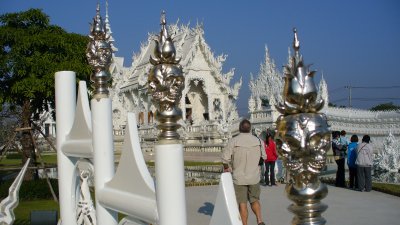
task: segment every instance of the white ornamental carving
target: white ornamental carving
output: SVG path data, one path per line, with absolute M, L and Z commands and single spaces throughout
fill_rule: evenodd
M 374 169 L 377 170 L 392 172 L 399 172 L 400 168 L 400 151 L 399 147 L 400 147 L 399 143 L 395 138 L 391 132 L 390 132 L 388 136 L 385 140 L 384 143 L 384 147 L 383 151 L 375 155 L 374 162 Z
M 179 106 L 182 110 L 183 114 L 183 120 L 182 124 L 187 124 L 195 126 L 205 123 L 216 124 L 228 123 L 227 127 L 231 127 L 230 125 L 239 118 L 236 105 L 236 101 L 243 81 L 240 77 L 237 82 L 230 84 L 234 77 L 234 68 L 229 69 L 226 73 L 222 72 L 223 63 L 227 60 L 227 55 L 223 54 L 219 55 L 214 55 L 204 38 L 204 30 L 202 24 L 198 24 L 194 27 L 189 27 L 189 25 L 181 25 L 177 23 L 168 26 L 168 31 L 172 36 L 177 54 L 182 57 L 180 64 L 182 65 L 185 78 L 185 85 Z M 152 107 L 146 84 L 147 75 L 151 66 L 149 62 L 149 56 L 153 54 L 155 34 L 149 34 L 148 39 L 141 44 L 140 51 L 133 55 L 133 61 L 130 67 L 126 68 L 116 63 L 111 71 L 113 79 L 113 91 L 118 94 L 118 98 L 113 96 L 113 109 L 120 118 L 126 118 L 126 112 L 134 112 L 138 114 L 142 112 L 146 115 L 150 112 L 156 113 L 154 107 Z M 114 119 L 114 128 L 119 129 L 124 126 L 126 122 L 122 119 Z M 152 124 L 147 124 L 149 120 L 145 119 L 140 129 Z M 117 62 L 122 60 L 114 55 L 113 60 Z M 190 104 L 186 104 L 186 100 L 190 100 Z M 220 99 L 215 103 L 214 99 Z M 156 129 L 154 125 L 152 129 Z

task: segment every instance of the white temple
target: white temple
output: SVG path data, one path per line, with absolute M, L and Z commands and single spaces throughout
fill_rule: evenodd
M 173 34 L 177 54 L 181 59 L 180 64 L 182 65 L 185 78 L 185 85 L 179 106 L 182 110 L 182 116 L 180 134 L 184 141 L 187 151 L 201 151 L 220 152 L 225 142 L 231 135 L 230 126 L 238 121 L 239 117 L 235 103 L 242 83 L 242 79 L 230 86 L 231 80 L 234 75 L 234 68 L 226 73 L 222 72 L 223 63 L 226 59 L 226 55 L 214 56 L 204 38 L 204 31 L 202 25 L 196 25 L 193 29 L 187 25 L 181 25 L 177 23 L 169 26 L 169 33 Z M 128 112 L 134 112 L 138 117 L 139 132 L 142 138 L 142 148 L 151 151 L 158 132 L 155 122 L 156 107 L 152 104 L 147 88 L 147 76 L 151 66 L 149 60 L 154 48 L 154 34 L 149 34 L 147 41 L 142 45 L 139 53 L 133 56 L 133 61 L 130 67 L 123 67 L 123 58 L 113 56 L 113 63 L 110 68 L 113 80 L 111 94 L 113 105 L 113 123 L 115 136 L 122 135 L 126 122 L 126 116 Z
M 182 127 L 179 131 L 185 145 L 185 152 L 208 152 L 219 153 L 225 145 L 226 141 L 238 132 L 239 115 L 235 104 L 242 84 L 242 78 L 232 85 L 230 84 L 234 74 L 233 68 L 226 73 L 222 72 L 223 63 L 226 59 L 226 55 L 215 56 L 205 40 L 203 26 L 198 24 L 194 27 L 177 23 L 169 26 L 169 31 L 172 35 L 178 55 L 181 59 L 185 79 L 185 86 L 180 104 L 183 114 L 181 122 Z M 126 116 L 128 112 L 134 112 L 137 116 L 142 148 L 145 152 L 151 152 L 153 148 L 158 132 L 156 125 L 155 114 L 156 108 L 151 102 L 150 96 L 147 91 L 147 76 L 151 66 L 149 59 L 154 47 L 155 34 L 149 34 L 147 40 L 142 44 L 139 52 L 132 57 L 132 64 L 128 67 L 123 66 L 124 58 L 114 55 L 118 50 L 112 43 L 113 55 L 113 62 L 110 68 L 112 79 L 111 93 L 113 108 L 113 126 L 117 149 L 122 140 L 126 123 Z M 396 140 L 400 135 L 400 111 L 372 111 L 359 109 L 330 107 L 327 83 L 322 75 L 319 85 L 319 97 L 325 101 L 325 107 L 320 111 L 326 115 L 331 130 L 345 130 L 349 137 L 353 134 L 358 134 L 360 139 L 364 134 L 370 135 L 376 152 L 383 152 L 383 144 L 390 131 Z M 265 58 L 256 77 L 251 76 L 249 84 L 251 92 L 248 106 L 250 118 L 256 133 L 269 129 L 274 129 L 276 120 L 280 114 L 275 108 L 275 104 L 282 101 L 282 94 L 284 82 L 282 72 L 278 70 L 274 61 L 271 57 L 268 48 L 265 47 Z M 105 22 L 107 31 L 110 35 L 110 40 L 114 41 L 109 21 L 107 9 Z M 50 128 L 50 134 L 55 129 L 53 120 L 49 120 L 43 124 Z

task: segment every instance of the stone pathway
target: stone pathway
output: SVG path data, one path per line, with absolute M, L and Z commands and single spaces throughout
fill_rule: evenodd
M 400 197 L 398 197 L 374 191 L 368 192 L 359 192 L 347 189 L 328 186 L 329 191 L 328 195 L 322 202 L 328 205 L 328 209 L 323 213 L 323 217 L 327 220 L 327 225 L 373 225 L 380 224 L 391 225 L 400 224 Z M 186 188 L 187 211 L 188 219 L 188 225 L 208 225 L 213 211 L 215 198 L 219 187 L 215 186 L 191 187 Z M 271 187 L 261 187 L 261 200 L 263 217 L 267 225 L 290 225 L 293 215 L 286 209 L 291 203 L 287 198 L 284 189 L 285 184 Z M 256 225 L 255 217 L 249 207 L 249 225 Z

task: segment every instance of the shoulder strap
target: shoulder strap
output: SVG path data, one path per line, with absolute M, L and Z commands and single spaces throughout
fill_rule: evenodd
M 359 152 L 368 144 L 366 144 L 360 148 L 357 152 L 358 155 L 359 153 Z

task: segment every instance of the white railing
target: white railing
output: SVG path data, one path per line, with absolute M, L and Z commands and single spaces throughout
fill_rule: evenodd
M 124 136 L 124 145 L 118 167 L 115 173 L 114 162 L 113 136 L 115 132 L 112 128 L 111 100 L 107 97 L 91 100 L 91 112 L 85 82 L 81 81 L 79 85 L 78 99 L 75 93 L 75 73 L 70 71 L 57 72 L 55 78 L 56 82 L 57 146 L 57 154 L 59 181 L 60 217 L 59 225 L 76 225 L 84 220 L 86 224 L 107 225 L 118 225 L 117 212 L 127 215 L 119 224 L 133 225 L 146 224 L 158 224 L 162 225 L 173 224 L 182 225 L 186 224 L 186 217 L 182 145 L 178 144 L 159 144 L 155 145 L 156 165 L 156 181 L 152 178 L 145 163 L 140 144 L 139 134 L 134 113 L 128 113 L 127 124 Z M 230 173 L 223 173 L 221 176 L 220 185 L 210 225 L 231 224 L 240 225 L 241 223 Z M 95 205 L 92 201 L 89 186 L 95 186 Z M 174 208 L 169 204 L 174 200 Z

